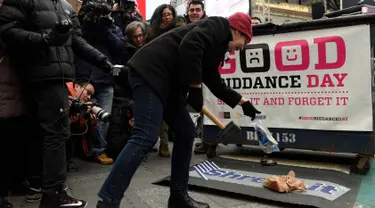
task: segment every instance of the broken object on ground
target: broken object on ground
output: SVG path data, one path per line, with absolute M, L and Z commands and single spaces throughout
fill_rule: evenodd
M 295 172 L 291 170 L 292 171 L 289 171 L 288 175 L 276 176 L 271 176 L 268 178 L 263 182 L 263 186 L 272 190 L 277 191 L 275 192 L 286 193 L 296 191 L 305 191 L 306 187 L 303 181 L 299 180 L 296 179 L 296 177 Z

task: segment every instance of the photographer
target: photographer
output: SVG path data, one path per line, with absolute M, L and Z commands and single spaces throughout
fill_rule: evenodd
M 71 132 L 71 138 L 66 142 L 67 156 L 67 160 L 68 164 L 67 168 L 68 172 L 72 172 L 77 170 L 77 167 L 74 163 L 72 159 L 78 146 L 80 146 L 84 156 L 90 156 L 92 150 L 91 137 L 95 135 L 98 124 L 96 116 L 91 112 L 92 104 L 94 103 L 90 102 L 91 98 L 95 91 L 94 86 L 86 81 L 67 82 L 67 86 L 69 91 L 69 98 L 70 116 L 69 120 Z M 80 105 L 81 103 L 87 105 L 87 110 L 81 114 L 80 109 L 81 111 Z M 81 145 L 76 145 L 77 140 Z
M 58 208 L 62 207 L 81 208 L 86 207 L 87 203 L 82 200 L 77 200 L 67 194 L 64 189 L 66 178 L 66 157 L 65 140 L 69 138 L 68 105 L 68 91 L 65 83 L 71 81 L 73 77 L 72 63 L 74 59 L 74 54 L 96 65 L 108 73 L 112 71 L 112 66 L 109 62 L 107 57 L 89 45 L 81 36 L 80 24 L 74 10 L 68 2 L 64 0 L 27 1 L 15 0 L 3 0 L 0 9 L 0 26 L 12 23 L 11 27 L 0 28 L 0 38 L 7 48 L 10 61 L 16 64 L 15 67 L 21 70 L 29 91 L 28 96 L 29 106 L 32 110 L 32 117 L 39 128 L 33 130 L 40 131 L 43 143 L 43 151 L 35 151 L 35 154 L 40 154 L 40 159 L 34 162 L 43 161 L 43 195 L 39 208 Z
M 115 4 L 113 6 L 113 10 L 112 15 L 115 21 L 115 24 L 119 27 L 120 27 L 122 31 L 124 31 L 127 26 L 127 25 L 134 21 L 141 21 L 144 19 L 143 18 L 138 10 L 137 4 L 136 1 L 132 0 L 115 0 Z
M 122 53 L 125 47 L 125 39 L 120 28 L 113 24 L 113 20 L 110 15 L 111 11 L 111 6 L 101 1 L 103 0 L 92 0 L 82 7 L 78 14 L 82 27 L 83 37 L 87 42 L 107 56 L 112 63 L 117 63 L 120 61 Z M 76 57 L 75 67 L 76 77 L 90 80 L 96 91 L 95 98 L 99 106 L 111 114 L 111 111 L 113 102 L 114 84 L 114 78 L 112 74 L 108 74 L 103 72 L 95 66 L 94 67 L 91 63 Z M 94 150 L 98 162 L 105 165 L 114 163 L 112 158 L 111 158 L 105 153 L 107 144 L 103 143 L 100 148 Z M 101 136 L 105 141 L 107 139 L 109 124 L 100 120 L 98 130 Z M 100 144 L 103 142 L 97 142 Z

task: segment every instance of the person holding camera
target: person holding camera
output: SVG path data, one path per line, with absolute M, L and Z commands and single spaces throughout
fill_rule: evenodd
M 68 82 L 67 85 L 69 92 L 69 98 L 70 116 L 69 121 L 70 125 L 71 135 L 70 139 L 66 142 L 67 156 L 67 168 L 68 172 L 73 172 L 78 170 L 76 165 L 72 159 L 78 146 L 82 147 L 81 149 L 84 156 L 91 156 L 92 146 L 91 141 L 91 137 L 96 135 L 96 130 L 98 126 L 96 115 L 91 112 L 93 104 L 91 101 L 91 96 L 94 94 L 95 90 L 92 84 L 91 84 L 86 81 L 76 81 L 74 82 Z M 76 145 L 77 140 L 80 145 Z M 81 112 L 82 109 L 87 111 Z M 81 107 L 83 103 L 85 105 Z
M 138 9 L 137 2 L 134 0 L 115 0 L 114 2 L 112 15 L 115 21 L 115 24 L 120 27 L 122 31 L 124 31 L 128 24 L 129 24 L 134 21 L 143 21 L 143 18 Z
M 69 137 L 69 119 L 68 90 L 65 84 L 73 79 L 73 65 L 74 55 L 78 56 L 97 66 L 107 73 L 111 73 L 112 66 L 107 57 L 87 43 L 82 37 L 80 26 L 76 13 L 70 4 L 64 0 L 3 0 L 0 9 L 0 38 L 7 48 L 7 53 L 11 61 L 16 64 L 15 67 L 23 71 L 23 77 L 29 91 L 29 104 L 34 121 L 38 124 L 43 143 L 43 151 L 34 153 L 40 155 L 40 159 L 36 163 L 43 161 L 42 176 L 42 182 L 43 196 L 39 208 L 58 208 L 62 207 L 81 208 L 88 206 L 85 201 L 76 199 L 68 195 L 65 189 L 66 173 L 66 153 L 65 142 Z M 11 24 L 11 26 L 5 28 L 1 26 Z
M 87 42 L 107 56 L 112 63 L 118 63 L 125 47 L 125 38 L 120 28 L 113 24 L 113 20 L 110 14 L 112 10 L 111 6 L 101 0 L 92 0 L 81 8 L 78 15 L 82 26 L 83 37 Z M 112 74 L 105 73 L 91 63 L 77 57 L 75 63 L 76 78 L 84 78 L 91 81 L 90 82 L 96 90 L 95 99 L 100 107 L 107 112 L 111 113 L 113 101 L 114 87 L 115 82 Z M 96 159 L 98 162 L 105 165 L 113 163 L 113 159 L 108 156 L 106 152 L 108 146 L 107 142 L 107 138 L 109 126 L 109 122 L 105 122 L 100 120 L 98 130 L 100 135 L 99 139 L 98 144 L 101 144 L 99 148 L 94 148 Z

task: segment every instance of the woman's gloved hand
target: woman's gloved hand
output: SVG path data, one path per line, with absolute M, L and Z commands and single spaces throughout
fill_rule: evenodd
M 247 101 L 241 105 L 243 110 L 244 114 L 245 115 L 250 117 L 252 121 L 256 118 L 256 114 L 260 114 L 261 112 L 256 109 L 253 105 L 253 104 L 248 101 Z
M 190 88 L 187 100 L 188 104 L 198 113 L 200 113 L 202 111 L 203 103 L 203 97 L 202 88 Z

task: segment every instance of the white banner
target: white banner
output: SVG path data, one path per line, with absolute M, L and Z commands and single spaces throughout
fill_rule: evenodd
M 256 108 L 263 113 L 257 118 L 262 120 L 266 126 L 272 128 L 282 128 L 322 130 L 363 131 L 372 131 L 373 126 L 372 115 L 372 99 L 371 95 L 372 77 L 372 68 L 370 38 L 370 29 L 368 25 L 355 26 L 280 34 L 254 37 L 251 44 L 247 45 L 243 51 L 234 53 L 228 57 L 232 58 L 222 67 L 218 68 L 226 83 L 253 103 Z M 238 106 L 234 110 L 213 96 L 205 87 L 205 105 L 225 123 L 233 120 L 241 126 L 248 127 L 252 126 L 250 118 L 243 116 L 242 108 Z M 215 125 L 208 119 L 204 119 L 205 125 Z
M 249 1 L 247 0 L 206 0 L 205 2 L 205 6 L 206 14 L 209 16 L 220 16 L 227 17 L 236 12 L 241 12 L 248 13 L 249 11 Z

